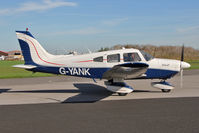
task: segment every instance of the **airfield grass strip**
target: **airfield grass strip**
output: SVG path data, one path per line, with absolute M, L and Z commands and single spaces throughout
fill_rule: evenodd
M 191 67 L 189 68 L 190 70 L 193 69 L 199 69 L 199 60 L 195 61 L 188 61 L 186 62 L 190 63 Z
M 20 64 L 24 64 L 24 61 L 0 61 L 0 79 L 11 78 L 23 78 L 38 77 L 45 77 L 52 76 L 52 74 L 40 73 L 41 72 L 35 73 L 31 72 L 23 69 L 11 67 L 14 65 Z

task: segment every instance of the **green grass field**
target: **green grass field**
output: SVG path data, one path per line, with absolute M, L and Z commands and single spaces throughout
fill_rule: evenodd
M 3 78 L 20 78 L 35 77 L 43 77 L 52 76 L 52 74 L 41 73 L 37 72 L 39 73 L 33 73 L 29 71 L 22 69 L 18 68 L 14 68 L 11 66 L 19 64 L 24 64 L 24 62 L 22 61 L 0 61 L 0 76 L 1 80 Z
M 197 61 L 187 61 L 189 64 L 190 62 L 191 68 L 188 69 L 199 69 L 199 60 Z
M 24 64 L 24 62 L 22 61 L 0 61 L 0 76 L 1 80 L 3 78 L 20 78 L 35 77 L 42 77 L 53 76 L 53 74 L 39 73 L 40 72 L 36 73 L 33 73 L 29 71 L 27 71 L 23 69 L 18 68 L 14 68 L 11 66 L 19 64 Z M 199 61 L 187 61 L 191 64 L 191 68 L 188 69 L 199 69 Z

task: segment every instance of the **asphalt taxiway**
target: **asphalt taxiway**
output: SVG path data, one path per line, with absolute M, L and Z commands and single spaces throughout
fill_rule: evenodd
M 163 93 L 159 90 L 151 87 L 150 83 L 153 81 L 149 80 L 133 80 L 126 81 L 128 85 L 132 86 L 135 90 L 131 93 L 126 96 L 119 96 L 110 92 L 105 89 L 104 81 L 97 81 L 97 83 L 90 79 L 79 78 L 73 77 L 65 77 L 61 76 L 57 77 L 37 78 L 15 79 L 4 79 L 0 80 L 0 105 L 27 104 L 46 103 L 50 103 L 85 102 L 107 101 L 112 100 L 140 99 L 163 98 L 189 97 L 199 97 L 199 74 L 198 70 L 194 70 L 190 71 L 185 71 L 185 74 L 183 78 L 183 88 L 180 87 L 180 77 L 176 76 L 169 81 L 176 87 L 169 93 Z
M 54 77 L 38 78 L 16 79 L 0 79 L 0 132 L 13 133 L 27 133 L 44 132 L 53 133 L 57 132 L 61 133 L 72 132 L 84 132 L 88 133 L 109 132 L 119 133 L 124 132 L 147 133 L 151 132 L 164 133 L 172 132 L 179 133 L 185 133 L 189 132 L 194 133 L 199 133 L 199 75 L 199 70 L 194 70 L 185 72 L 183 79 L 183 88 L 180 88 L 180 76 L 173 77 L 170 81 L 175 87 L 175 89 L 169 93 L 163 93 L 159 90 L 155 89 L 150 86 L 150 80 L 145 80 L 127 81 L 128 84 L 134 87 L 135 91 L 125 96 L 118 96 L 117 94 L 113 94 L 106 90 L 103 81 L 96 81 L 99 83 L 95 83 L 91 80 L 81 78 L 69 77 Z
M 155 99 L 129 100 L 107 101 L 93 103 L 57 104 L 40 104 L 18 105 L 12 105 L 0 106 L 0 132 L 3 133 L 169 133 L 199 133 L 199 105 L 198 107 L 199 98 L 169 98 L 167 99 Z

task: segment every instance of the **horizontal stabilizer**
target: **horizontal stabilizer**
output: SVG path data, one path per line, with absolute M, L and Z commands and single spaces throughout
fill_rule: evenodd
M 38 66 L 29 65 L 25 65 L 22 64 L 18 65 L 14 65 L 13 67 L 17 68 L 28 69 L 33 69 L 37 67 Z

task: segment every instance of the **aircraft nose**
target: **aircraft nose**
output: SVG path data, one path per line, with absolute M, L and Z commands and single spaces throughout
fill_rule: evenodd
M 181 66 L 184 70 L 186 68 L 190 68 L 191 66 L 189 63 L 181 61 L 183 62 L 181 62 Z

